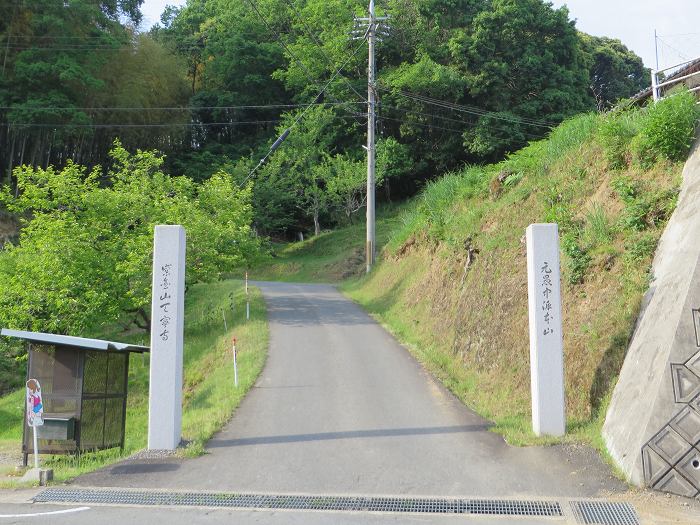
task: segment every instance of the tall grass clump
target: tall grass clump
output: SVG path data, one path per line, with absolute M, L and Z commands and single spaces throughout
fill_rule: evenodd
M 454 212 L 454 204 L 487 193 L 490 172 L 482 167 L 470 166 L 457 173 L 449 173 L 441 178 L 427 184 L 420 196 L 417 206 L 402 217 L 402 225 L 392 237 L 389 243 L 390 250 L 396 250 L 401 246 L 413 235 L 419 232 L 424 232 L 432 239 L 439 241 L 445 241 L 451 238 L 457 216 Z
M 601 119 L 597 132 L 597 137 L 603 148 L 604 154 L 608 169 L 613 170 L 624 169 L 628 164 L 627 159 L 630 145 L 635 136 L 639 133 L 640 124 L 639 119 L 640 112 L 632 110 L 623 110 L 610 112 Z
M 548 165 L 560 159 L 562 155 L 575 148 L 579 147 L 592 137 L 596 130 L 599 122 L 597 113 L 587 113 L 570 118 L 564 121 L 551 132 L 548 137 L 545 144 L 545 149 L 546 157 L 543 159 Z

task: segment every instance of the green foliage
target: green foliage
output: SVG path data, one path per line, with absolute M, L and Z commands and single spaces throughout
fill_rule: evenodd
M 649 80 L 649 70 L 643 66 L 642 59 L 630 50 L 619 40 L 606 37 L 600 37 L 579 33 L 581 44 L 589 66 L 589 79 L 591 94 L 595 99 L 598 110 L 602 111 L 621 100 L 629 97 L 647 87 Z
M 183 141 L 182 124 L 188 120 L 187 112 L 147 111 L 153 107 L 174 107 L 185 105 L 187 93 L 183 67 L 179 58 L 146 35 L 138 35 L 133 28 L 141 21 L 140 0 L 76 0 L 69 2 L 50 0 L 34 0 L 30 2 L 9 2 L 0 22 L 0 39 L 3 43 L 2 71 L 0 75 L 0 108 L 0 147 L 0 182 L 11 176 L 12 168 L 25 163 L 33 166 L 64 165 L 69 157 L 90 165 L 96 165 L 106 160 L 113 140 L 121 133 L 123 143 L 131 147 L 170 147 Z M 102 110 L 101 108 L 142 108 L 146 111 Z M 159 124 L 143 128 L 131 127 L 143 124 Z
M 547 122 L 555 125 L 573 114 L 596 107 L 591 89 L 608 101 L 634 93 L 638 81 L 640 60 L 617 41 L 578 34 L 565 8 L 556 9 L 541 0 L 487 2 L 483 0 L 391 0 L 378 8 L 392 17 L 392 35 L 379 46 L 380 63 L 377 86 L 382 102 L 379 136 L 403 149 L 382 155 L 381 140 L 377 146 L 378 168 L 384 155 L 396 163 L 385 175 L 384 187 L 386 198 L 410 196 L 438 173 L 457 170 L 463 165 L 498 159 L 549 132 Z M 191 90 L 194 121 L 207 125 L 192 130 L 194 150 L 169 161 L 179 174 L 208 173 L 207 161 L 220 166 L 222 157 L 257 159 L 264 155 L 274 134 L 268 121 L 280 118 L 281 108 L 215 109 L 235 104 L 305 103 L 315 98 L 321 86 L 331 81 L 319 102 L 334 104 L 333 141 L 318 138 L 330 148 L 312 162 L 323 163 L 322 156 L 344 155 L 350 161 L 359 160 L 358 144 L 364 141 L 364 128 L 353 116 L 365 96 L 366 51 L 347 38 L 350 12 L 363 17 L 368 6 L 360 0 L 257 0 L 255 12 L 246 2 L 190 0 L 184 8 L 169 8 L 153 33 L 157 40 L 181 55 L 187 64 Z M 310 222 L 346 220 L 347 215 L 334 213 L 317 192 L 325 183 L 312 184 L 310 197 L 319 212 L 309 212 L 308 202 L 295 209 L 295 202 L 275 195 L 293 195 L 298 172 L 275 169 L 268 179 L 258 175 L 256 193 L 256 222 L 264 232 L 281 233 L 310 229 Z M 232 123 L 249 119 L 260 123 L 241 126 Z M 449 106 L 454 102 L 468 109 L 456 111 Z M 423 97 L 445 101 L 436 105 Z M 334 74 L 341 64 L 343 76 Z M 232 122 L 229 127 L 214 124 Z
M 567 281 L 571 284 L 578 284 L 583 282 L 588 266 L 591 262 L 591 257 L 586 250 L 582 247 L 579 239 L 580 235 L 580 231 L 570 231 L 561 236 L 561 248 L 566 257 L 565 262 L 567 270 Z
M 683 90 L 649 106 L 647 110 L 647 115 L 642 124 L 641 135 L 643 139 L 639 147 L 641 152 L 647 152 L 657 158 L 665 158 L 672 161 L 684 160 L 695 138 L 695 129 L 700 112 L 697 108 L 695 96 L 687 90 Z
M 623 176 L 613 180 L 613 187 L 625 205 L 620 221 L 622 227 L 626 229 L 639 232 L 665 222 L 669 218 L 675 207 L 678 194 L 678 190 L 660 190 L 652 189 L 629 177 Z
M 615 170 L 627 167 L 627 155 L 632 139 L 638 134 L 638 129 L 632 125 L 632 121 L 624 116 L 616 113 L 612 113 L 605 116 L 602 120 L 597 135 L 603 147 L 607 163 L 608 169 Z
M 651 257 L 656 249 L 658 242 L 659 236 L 657 232 L 644 232 L 630 238 L 625 242 L 625 255 L 628 260 L 633 263 L 638 263 Z
M 150 294 L 153 229 L 156 224 L 182 224 L 187 230 L 187 285 L 212 280 L 256 254 L 259 245 L 249 230 L 252 217 L 249 189 L 239 189 L 231 176 L 219 173 L 199 187 L 184 177 L 170 178 L 161 171 L 162 158 L 151 152 L 139 151 L 133 155 L 117 144 L 111 153 L 113 164 L 109 171 L 92 170 L 70 163 L 62 170 L 22 168 L 15 170 L 20 194 L 16 198 L 6 187 L 1 198 L 8 209 L 25 217 L 18 245 L 5 245 L 0 254 L 0 325 L 14 328 L 77 335 L 89 335 L 105 323 L 116 321 L 128 314 L 140 325 L 147 327 Z

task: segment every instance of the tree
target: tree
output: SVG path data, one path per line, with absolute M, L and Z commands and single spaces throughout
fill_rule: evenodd
M 366 166 L 364 162 L 352 160 L 342 155 L 327 158 L 325 162 L 316 168 L 323 173 L 325 180 L 328 199 L 337 207 L 348 222 L 352 224 L 354 214 L 366 205 Z M 378 175 L 375 183 L 380 186 L 383 180 L 382 171 L 378 170 Z
M 118 144 L 111 152 L 113 167 L 106 172 L 98 168 L 89 171 L 84 167 L 71 163 L 61 170 L 24 167 L 15 170 L 20 194 L 15 198 L 6 186 L 1 201 L 12 211 L 25 217 L 19 243 L 5 246 L 0 253 L 0 322 L 3 326 L 64 334 L 89 335 L 103 324 L 126 318 L 145 328 L 149 328 L 148 305 L 150 300 L 153 229 L 156 224 L 183 224 L 187 231 L 187 265 L 186 284 L 215 279 L 257 254 L 258 244 L 250 229 L 252 218 L 249 187 L 241 190 L 230 175 L 219 173 L 200 186 L 185 177 L 169 177 L 160 170 L 163 159 L 154 153 L 139 151 L 132 155 Z
M 28 163 L 34 166 L 46 166 L 52 161 L 62 165 L 69 158 L 90 160 L 91 130 L 91 118 L 85 108 L 94 106 L 93 96 L 105 87 L 99 74 L 121 47 L 130 46 L 133 33 L 121 21 L 127 21 L 135 25 L 140 22 L 141 14 L 139 10 L 142 0 L 75 0 L 67 3 L 59 0 L 35 0 L 31 2 L 12 2 L 3 13 L 12 13 L 1 26 L 4 52 L 0 81 L 0 106 L 9 109 L 0 111 L 0 164 L 4 173 L 9 175 L 13 166 Z
M 315 235 L 321 232 L 321 216 L 329 211 L 332 201 L 328 194 L 326 170 L 319 167 L 327 157 L 335 153 L 334 146 L 338 141 L 339 130 L 336 124 L 336 115 L 334 109 L 321 106 L 315 106 L 304 110 L 286 114 L 283 123 L 278 129 L 278 134 L 282 134 L 285 129 L 292 128 L 291 132 L 283 144 L 275 153 L 268 164 L 261 169 L 257 179 L 255 187 L 257 192 L 259 187 L 269 187 L 269 181 L 278 181 L 276 188 L 281 194 L 280 204 L 286 203 L 284 212 L 293 217 L 295 209 L 301 212 L 303 218 L 311 219 Z M 304 228 L 300 221 L 296 221 L 296 229 Z M 291 204 L 293 209 L 286 208 Z
M 476 118 L 476 126 L 464 133 L 465 145 L 468 150 L 484 159 L 495 158 L 524 144 L 526 140 L 544 135 L 546 128 L 539 125 L 542 120 L 555 124 L 567 117 L 587 109 L 590 105 L 587 89 L 588 72 L 574 24 L 569 18 L 566 7 L 555 9 L 541 0 L 493 0 L 489 9 L 481 11 L 474 19 L 471 32 L 454 41 L 452 48 L 455 59 L 460 60 L 470 94 L 479 107 L 492 113 Z
M 606 37 L 598 37 L 579 32 L 582 47 L 587 56 L 589 72 L 589 87 L 597 107 L 601 111 L 610 107 L 621 99 L 629 98 L 649 85 L 650 70 L 644 67 L 642 59 L 630 50 L 619 40 Z

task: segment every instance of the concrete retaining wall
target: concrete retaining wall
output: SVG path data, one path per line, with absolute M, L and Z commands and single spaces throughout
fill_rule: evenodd
M 610 453 L 632 483 L 692 497 L 700 492 L 700 434 L 700 140 L 695 145 L 683 172 L 683 180 L 678 205 L 662 236 L 653 262 L 652 279 L 607 413 L 603 435 Z

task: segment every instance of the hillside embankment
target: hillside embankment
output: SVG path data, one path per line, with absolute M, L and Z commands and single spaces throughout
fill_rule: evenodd
M 606 417 L 603 433 L 609 453 L 633 483 L 692 497 L 700 491 L 700 478 L 696 474 L 700 466 L 698 452 L 693 448 L 700 434 L 700 342 L 698 299 L 700 292 L 700 247 L 696 241 L 700 220 L 700 141 L 697 141 L 683 171 L 683 181 L 677 207 L 660 240 L 653 262 L 650 283 Z
M 682 113 L 665 106 L 665 118 L 656 110 L 626 110 L 604 115 L 582 115 L 555 128 L 547 139 L 533 143 L 496 165 L 468 168 L 441 178 L 427 186 L 422 194 L 377 224 L 385 243 L 372 274 L 343 280 L 341 288 L 377 318 L 465 403 L 496 423 L 494 428 L 514 444 L 546 442 L 548 438 L 536 438 L 531 431 L 525 228 L 532 222 L 558 222 L 562 246 L 563 317 L 568 440 L 590 443 L 604 451 L 600 429 L 649 280 L 649 271 L 655 248 L 676 203 L 683 164 L 693 132 L 692 120 L 680 153 L 662 149 L 655 140 L 658 131 Z M 254 270 L 255 277 L 308 280 L 305 263 L 313 260 L 315 280 L 338 281 L 353 270 L 338 271 L 338 264 L 352 265 L 350 253 L 361 252 L 364 232 L 356 226 L 283 248 L 273 263 Z M 355 275 L 361 275 L 362 260 L 358 262 Z M 692 97 L 684 102 L 693 111 Z

